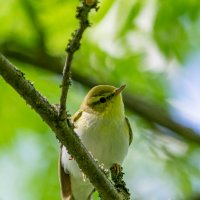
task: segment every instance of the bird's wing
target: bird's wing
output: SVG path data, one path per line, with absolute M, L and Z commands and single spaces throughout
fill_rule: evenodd
M 59 174 L 60 180 L 61 190 L 62 200 L 71 200 L 72 198 L 71 188 L 70 175 L 66 173 L 65 172 L 61 162 L 62 156 L 62 149 L 63 145 L 61 145 L 60 150 L 59 166 Z
M 133 135 L 130 123 L 127 117 L 125 117 L 126 122 L 128 127 L 129 133 L 129 146 L 131 144 L 133 139 Z
M 76 122 L 81 116 L 83 111 L 81 110 L 78 111 L 73 115 L 71 120 L 72 120 L 73 123 L 77 123 Z

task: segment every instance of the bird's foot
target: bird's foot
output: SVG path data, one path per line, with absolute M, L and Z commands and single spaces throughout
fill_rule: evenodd
M 113 174 L 115 176 L 119 176 L 121 172 L 122 174 L 123 172 L 122 171 L 123 169 L 121 165 L 116 163 L 115 163 L 111 166 L 110 170 L 112 175 Z
M 121 192 L 128 198 L 126 199 L 130 199 L 130 195 L 129 190 L 128 190 L 124 181 L 123 178 L 124 173 L 123 172 L 123 167 L 120 165 L 116 163 L 114 163 L 111 167 L 110 169 L 111 173 L 111 178 L 114 183 L 115 188 L 120 192 Z

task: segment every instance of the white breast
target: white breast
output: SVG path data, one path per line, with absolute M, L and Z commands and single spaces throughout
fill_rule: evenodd
M 103 116 L 98 116 L 98 120 L 96 119 L 96 115 L 84 112 L 80 118 L 83 119 L 78 121 L 75 131 L 80 137 L 83 143 L 86 147 L 91 153 L 99 162 L 104 164 L 106 168 L 110 168 L 113 163 L 123 164 L 122 163 L 127 153 L 129 144 L 128 131 L 124 116 L 114 119 Z
M 123 161 L 128 151 L 129 144 L 128 129 L 125 120 L 124 116 L 118 118 L 114 120 L 111 118 L 102 117 L 98 116 L 98 120 L 96 119 L 96 115 L 87 112 L 83 112 L 80 120 L 77 121 L 75 131 L 80 137 L 83 143 L 94 158 L 98 160 L 99 164 L 104 164 L 105 168 L 109 169 L 114 163 L 122 164 Z M 64 168 L 72 173 L 77 175 L 77 171 L 78 167 L 75 167 L 73 160 L 69 160 L 69 156 L 64 148 L 63 151 L 63 156 L 62 161 Z

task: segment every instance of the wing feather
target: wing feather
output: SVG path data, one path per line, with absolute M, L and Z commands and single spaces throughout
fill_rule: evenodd
M 129 130 L 129 146 L 131 144 L 133 139 L 133 135 L 130 123 L 127 117 L 125 117 L 126 122 Z
M 77 121 L 81 116 L 83 111 L 81 110 L 78 111 L 73 115 L 72 120 L 73 123 L 76 123 Z

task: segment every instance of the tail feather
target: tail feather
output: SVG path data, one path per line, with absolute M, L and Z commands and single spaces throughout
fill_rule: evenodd
M 92 195 L 95 190 L 93 189 L 92 185 L 89 185 L 89 189 L 87 184 L 85 185 L 81 185 L 81 188 L 77 187 L 76 187 L 77 192 L 78 190 L 78 194 L 72 194 L 71 183 L 70 174 L 65 171 L 63 166 L 62 163 L 62 144 L 61 147 L 59 162 L 59 175 L 60 179 L 61 193 L 61 199 L 64 200 L 75 200 L 74 195 L 76 198 L 76 200 L 80 200 L 80 198 L 86 200 L 90 200 L 92 199 Z M 75 185 L 77 186 L 77 184 Z M 79 187 L 79 184 L 78 185 Z
M 60 180 L 61 190 L 61 194 L 62 200 L 73 200 L 73 198 L 71 190 L 71 186 L 70 175 L 66 173 L 65 172 L 63 167 L 62 166 L 61 160 L 62 156 L 62 151 L 61 149 L 60 153 L 59 164 L 59 174 Z M 62 149 L 62 146 L 61 148 Z

